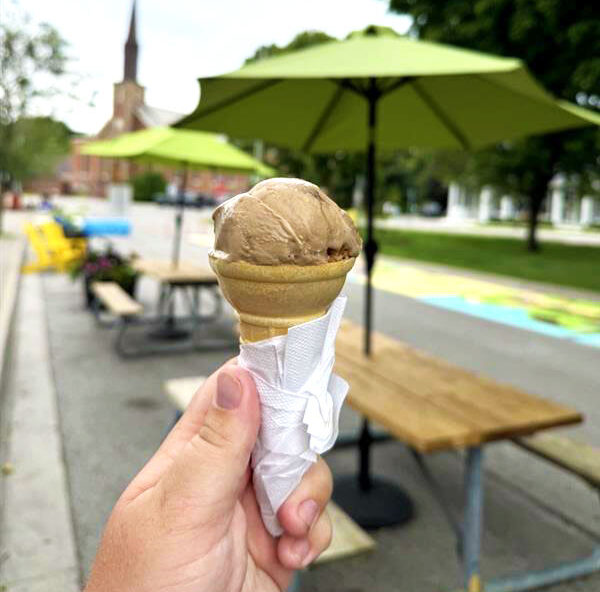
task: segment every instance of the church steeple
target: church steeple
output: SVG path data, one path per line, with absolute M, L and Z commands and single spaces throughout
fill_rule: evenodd
M 129 80 L 137 83 L 137 62 L 138 46 L 136 36 L 136 0 L 134 0 L 132 8 L 130 24 L 128 37 L 125 46 L 124 76 L 124 80 Z

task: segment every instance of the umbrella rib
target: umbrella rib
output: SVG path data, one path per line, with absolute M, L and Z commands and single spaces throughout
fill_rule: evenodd
M 381 89 L 381 96 L 386 95 L 394 91 L 408 83 L 413 81 L 414 77 L 407 76 L 409 77 L 402 77 L 398 78 L 386 87 Z
M 418 83 L 414 79 L 411 84 L 414 89 L 423 101 L 433 113 L 442 123 L 455 139 L 459 142 L 463 149 L 467 150 L 471 147 L 469 142 L 466 137 L 452 121 L 448 118 L 439 105 Z
M 349 90 L 362 98 L 366 98 L 367 91 L 361 88 L 349 79 L 343 79 L 339 81 L 335 79 L 332 79 L 332 82 L 334 82 L 343 88 Z
M 338 86 L 335 92 L 325 107 L 319 118 L 310 133 L 302 148 L 303 151 L 308 151 L 312 146 L 314 142 L 322 130 L 325 124 L 331 115 L 335 107 L 339 102 L 344 91 L 344 86 Z
M 413 81 L 416 78 L 412 76 L 402 76 L 404 77 L 391 78 L 392 82 L 386 87 L 378 87 L 376 90 L 378 97 L 386 95 L 394 91 L 408 83 Z M 369 89 L 364 89 L 350 80 L 351 79 L 343 79 L 340 81 L 334 81 L 341 86 L 355 93 L 365 99 L 369 93 Z
M 238 94 L 217 103 L 198 114 L 198 117 L 203 117 L 223 108 L 228 107 L 238 102 L 273 86 L 281 81 L 281 79 L 270 79 L 261 84 L 259 84 Z M 194 118 L 194 112 L 191 115 L 185 118 L 175 125 L 179 127 L 186 122 L 186 120 Z

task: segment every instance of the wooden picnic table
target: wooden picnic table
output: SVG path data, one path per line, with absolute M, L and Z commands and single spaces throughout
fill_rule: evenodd
M 582 422 L 581 413 L 567 407 L 462 369 L 412 348 L 380 333 L 373 336 L 372 354 L 368 359 L 362 352 L 362 328 L 345 320 L 339 331 L 336 346 L 336 372 L 350 383 L 347 403 L 366 418 L 383 426 L 392 436 L 406 444 L 413 454 L 427 482 L 454 530 L 458 539 L 464 574 L 465 588 L 469 592 L 484 591 L 479 566 L 483 500 L 483 449 L 486 444 L 496 441 L 513 439 L 542 430 Z M 465 449 L 465 495 L 462 521 L 449 506 L 442 486 L 428 468 L 423 454 L 437 451 Z M 527 583 L 531 573 L 485 584 L 485 589 L 500 592 L 531 589 Z M 364 431 L 369 429 L 366 420 L 361 437 L 361 460 L 368 462 L 370 437 L 364 437 Z M 343 492 L 336 499 L 344 508 Z M 344 507 L 352 515 L 352 509 Z
M 203 322 L 214 320 L 220 316 L 222 311 L 222 298 L 219 290 L 216 276 L 210 268 L 185 261 L 181 261 L 175 266 L 171 261 L 139 258 L 133 262 L 134 269 L 140 273 L 153 278 L 159 282 L 160 286 L 157 307 L 158 317 L 163 319 L 162 327 L 153 333 L 156 337 L 169 340 L 186 339 L 190 336 L 190 332 L 177 326 L 177 318 L 175 312 L 175 299 L 178 292 L 182 295 L 189 312 L 189 317 L 196 328 Z M 212 311 L 208 314 L 204 314 L 201 310 L 201 296 L 199 292 L 204 289 L 211 293 L 214 303 Z
M 164 260 L 140 259 L 134 260 L 133 265 L 134 269 L 143 274 L 151 276 L 161 282 L 172 284 L 182 284 L 193 285 L 197 284 L 216 285 L 217 279 L 213 271 L 208 267 L 201 266 L 188 262 L 184 261 L 175 266 L 169 261 Z
M 374 334 L 371 357 L 366 359 L 361 350 L 362 328 L 345 320 L 340 329 L 336 345 L 336 371 L 351 384 L 347 402 L 360 413 L 384 426 L 394 437 L 404 442 L 412 448 L 424 453 L 479 445 L 496 440 L 509 439 L 533 433 L 539 430 L 581 422 L 583 418 L 579 412 L 551 401 L 475 374 L 416 350 L 398 341 L 380 334 Z

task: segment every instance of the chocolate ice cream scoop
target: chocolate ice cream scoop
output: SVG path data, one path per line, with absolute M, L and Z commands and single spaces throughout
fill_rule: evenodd
M 289 328 L 324 315 L 342 288 L 347 274 L 351 269 L 360 250 L 361 242 L 357 231 L 348 215 L 342 210 L 315 185 L 298 179 L 269 179 L 258 184 L 248 192 L 231 199 L 216 210 L 213 217 L 215 225 L 215 245 L 209 256 L 210 265 L 216 274 L 223 294 L 240 316 L 240 341 L 248 343 L 286 334 Z
M 231 199 L 216 209 L 213 215 L 215 231 L 215 242 L 213 256 L 230 262 L 241 261 L 256 265 L 294 265 L 305 266 L 316 265 L 353 258 L 360 253 L 361 239 L 350 217 L 316 185 L 300 179 L 275 178 L 260 182 L 247 192 Z

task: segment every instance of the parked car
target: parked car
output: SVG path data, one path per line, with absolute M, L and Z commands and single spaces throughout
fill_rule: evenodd
M 207 207 L 213 207 L 218 204 L 212 196 L 205 194 L 191 191 L 187 191 L 182 195 L 172 195 L 164 194 L 156 195 L 154 198 L 155 203 L 162 205 L 169 205 L 171 206 L 183 204 L 184 207 L 194 207 L 198 208 Z
M 197 194 L 195 200 L 195 206 L 200 208 L 205 207 L 215 207 L 217 204 L 217 200 L 213 196 L 206 194 Z

